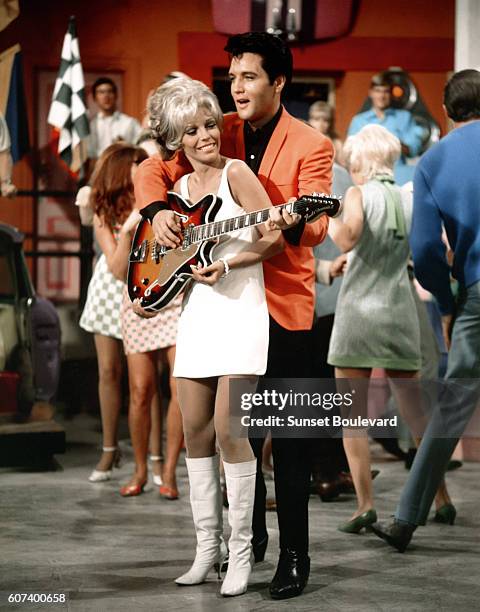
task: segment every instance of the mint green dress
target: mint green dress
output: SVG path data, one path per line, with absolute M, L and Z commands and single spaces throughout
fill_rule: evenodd
M 361 236 L 353 250 L 349 252 L 347 268 L 338 298 L 328 358 L 330 365 L 346 368 L 380 368 L 411 371 L 420 370 L 420 332 L 412 288 L 407 269 L 410 253 L 408 241 L 412 211 L 412 196 L 384 176 L 379 180 L 372 180 L 360 187 L 362 192 L 364 216 L 364 224 Z

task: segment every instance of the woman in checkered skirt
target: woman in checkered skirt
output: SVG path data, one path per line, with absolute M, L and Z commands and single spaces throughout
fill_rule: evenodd
M 166 456 L 161 479 L 154 478 L 154 483 L 159 485 L 159 492 L 162 497 L 169 500 L 175 500 L 179 497 L 176 480 L 176 468 L 180 452 L 183 445 L 183 428 L 180 410 L 177 399 L 175 379 L 171 375 L 174 367 L 178 320 L 180 315 L 182 297 L 178 296 L 169 306 L 161 311 L 154 318 L 144 319 L 134 313 L 126 288 L 125 289 L 121 312 L 123 342 L 128 364 L 130 393 L 129 422 L 130 432 L 135 455 L 135 471 L 128 484 L 121 488 L 122 496 L 131 496 L 141 494 L 147 480 L 146 456 L 148 449 L 148 397 L 156 387 L 157 367 L 159 361 L 168 366 L 170 375 L 169 379 L 171 395 L 167 413 Z
M 108 148 L 100 159 L 92 179 L 92 190 L 90 196 L 90 203 L 95 212 L 94 223 L 95 234 L 103 253 L 96 264 L 89 286 L 87 300 L 80 321 L 81 327 L 94 334 L 99 370 L 99 390 L 103 435 L 103 452 L 99 462 L 89 478 L 92 483 L 110 480 L 113 465 L 118 465 L 119 455 L 117 443 L 119 415 L 121 404 L 122 348 L 122 328 L 120 315 L 124 290 L 127 265 L 133 229 L 138 221 L 138 215 L 132 213 L 133 197 L 132 175 L 137 165 L 147 157 L 142 149 L 117 143 Z M 160 459 L 160 406 L 158 396 L 155 392 L 152 401 L 152 413 L 155 426 L 152 438 L 152 452 Z M 160 466 L 157 462 L 156 468 L 160 479 Z

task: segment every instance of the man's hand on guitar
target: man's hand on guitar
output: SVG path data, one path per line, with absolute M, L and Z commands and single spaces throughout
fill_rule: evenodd
M 222 277 L 225 272 L 225 267 L 222 261 L 217 261 L 208 266 L 204 267 L 200 264 L 197 266 L 189 266 L 191 267 L 193 279 L 197 282 L 209 285 L 214 285 Z
M 276 208 L 272 208 L 269 213 L 269 218 L 270 224 L 269 229 L 272 229 L 271 225 L 273 224 L 273 229 L 281 230 L 285 230 L 293 227 L 299 223 L 301 219 L 301 215 L 294 213 L 289 213 L 287 208 L 283 208 L 280 213 L 280 210 Z M 296 198 L 290 198 L 288 202 L 295 202 Z
M 145 310 L 140 304 L 140 299 L 135 299 L 132 303 L 132 307 L 134 312 L 139 316 L 143 318 L 152 318 L 154 317 L 159 313 L 155 312 L 150 312 Z
M 177 216 L 173 211 L 167 210 L 161 210 L 153 217 L 152 227 L 156 240 L 160 245 L 172 248 L 178 247 L 181 243 L 180 235 L 182 228 Z

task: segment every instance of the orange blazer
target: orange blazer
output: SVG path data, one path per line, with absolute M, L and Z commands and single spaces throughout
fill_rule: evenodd
M 286 202 L 289 198 L 317 192 L 330 193 L 334 150 L 331 141 L 309 126 L 294 118 L 284 109 L 267 147 L 260 166 L 258 177 L 274 205 Z M 328 218 L 323 216 L 314 222 L 306 225 L 299 246 L 293 246 L 287 243 L 283 252 L 263 262 L 266 296 L 270 315 L 283 327 L 289 330 L 309 330 L 313 323 L 315 298 L 314 261 L 312 247 L 324 240 L 328 229 Z M 166 193 L 181 176 L 192 171 L 191 166 L 183 155 L 179 153 L 173 160 L 165 162 L 158 156 L 151 157 L 141 164 L 134 180 L 136 204 L 141 209 L 154 201 L 166 200 Z M 225 116 L 222 137 L 222 152 L 226 157 L 245 159 L 243 128 L 244 122 L 234 113 Z

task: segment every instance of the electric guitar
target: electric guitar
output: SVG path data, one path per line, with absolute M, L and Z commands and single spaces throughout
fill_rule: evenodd
M 151 224 L 142 218 L 136 230 L 129 259 L 127 284 L 129 296 L 132 301 L 138 298 L 142 307 L 147 311 L 156 312 L 164 308 L 182 291 L 192 275 L 190 265 L 207 266 L 214 262 L 213 254 L 219 237 L 244 228 L 256 226 L 269 220 L 269 208 L 218 221 L 214 220 L 221 205 L 221 199 L 212 194 L 205 195 L 198 203 L 191 203 L 175 192 L 168 192 L 168 200 L 172 210 L 179 218 L 182 224 L 181 245 L 175 248 L 162 247 L 155 239 Z M 333 216 L 338 212 L 340 205 L 340 198 L 322 194 L 314 194 L 310 196 L 303 196 L 294 202 L 274 207 L 280 210 L 286 208 L 288 212 L 301 214 L 307 222 L 312 222 L 322 214 Z

